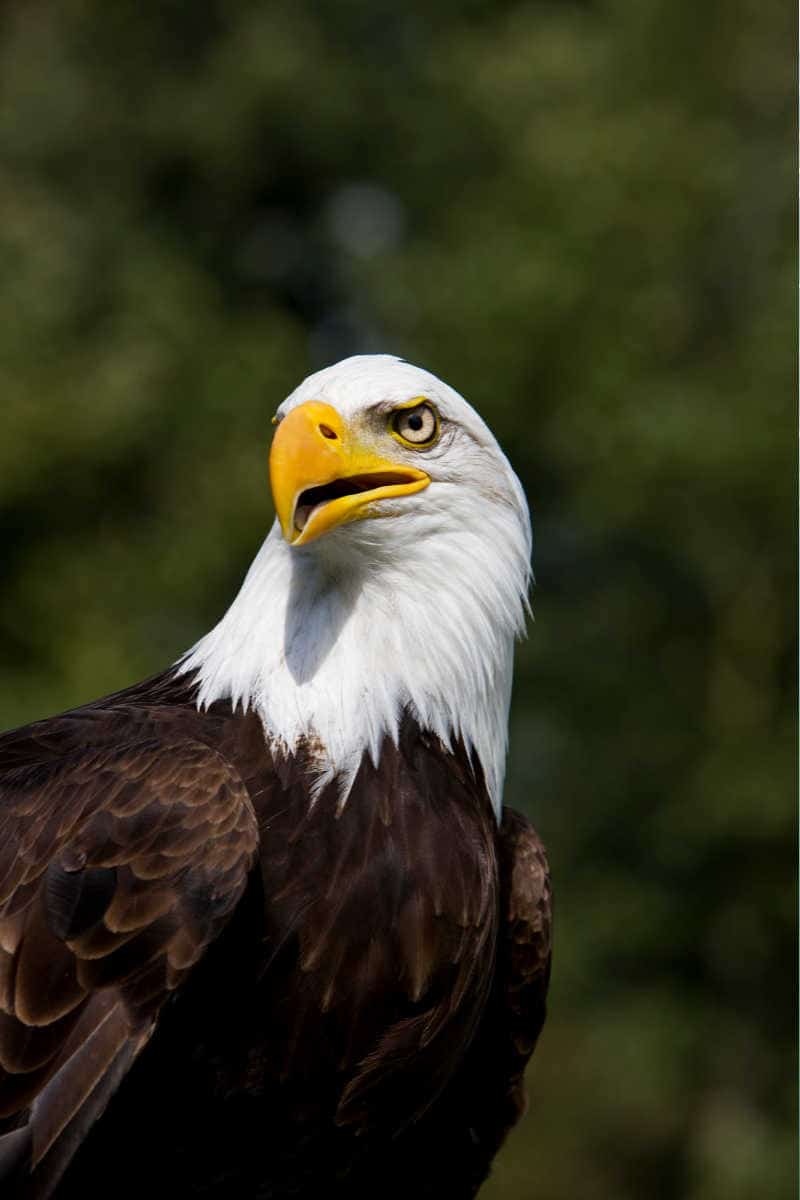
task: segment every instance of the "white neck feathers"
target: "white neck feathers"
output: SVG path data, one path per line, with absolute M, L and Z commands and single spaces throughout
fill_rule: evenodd
M 197 673 L 200 707 L 223 698 L 259 714 L 269 743 L 291 754 L 306 739 L 319 760 L 315 792 L 337 777 L 344 801 L 365 753 L 376 762 L 385 736 L 396 739 L 405 712 L 449 747 L 459 738 L 479 759 L 496 814 L 501 808 L 515 637 L 523 631 L 529 573 L 529 527 L 509 505 L 488 506 L 478 528 L 472 510 L 453 522 L 458 490 L 450 488 L 447 528 L 430 515 L 427 530 L 414 523 L 413 536 L 385 539 L 368 534 L 372 521 L 337 531 L 316 546 L 298 549 L 287 546 L 275 524 L 250 569 L 239 594 L 219 624 L 181 661 L 180 670 Z

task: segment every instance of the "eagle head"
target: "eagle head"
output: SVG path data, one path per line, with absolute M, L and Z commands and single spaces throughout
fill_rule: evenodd
M 308 377 L 280 406 L 274 419 L 277 426 L 270 454 L 270 479 L 274 503 L 284 540 L 298 550 L 336 534 L 332 543 L 339 555 L 358 548 L 375 554 L 385 547 L 394 555 L 429 541 L 442 546 L 448 537 L 464 541 L 482 527 L 492 536 L 501 535 L 510 555 L 519 550 L 528 564 L 530 549 L 530 528 L 524 492 L 495 438 L 481 417 L 454 389 L 426 371 L 388 355 L 355 356 Z
M 509 463 L 484 421 L 456 391 L 428 372 L 390 356 L 355 356 L 310 376 L 279 406 L 270 458 L 270 477 L 277 519 L 225 618 L 183 661 L 182 670 L 198 672 L 200 705 L 224 698 L 259 712 L 269 742 L 288 754 L 312 745 L 319 762 L 318 788 L 336 777 L 345 796 L 366 754 L 377 763 L 386 738 L 396 741 L 402 721 L 408 717 L 447 747 L 460 740 L 480 762 L 494 807 L 499 814 L 515 639 L 523 630 L 530 573 L 531 531 L 525 495 Z

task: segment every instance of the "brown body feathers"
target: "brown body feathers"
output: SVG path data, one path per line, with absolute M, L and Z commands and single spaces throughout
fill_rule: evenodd
M 504 1136 L 524 1107 L 522 1074 L 542 1025 L 550 955 L 550 895 L 545 854 L 525 819 L 507 810 L 499 831 L 480 775 L 462 748 L 450 753 L 407 718 L 398 743 L 385 742 L 377 767 L 365 760 L 343 808 L 333 786 L 309 805 L 310 769 L 301 757 L 270 757 L 259 721 L 219 703 L 199 713 L 187 679 L 168 674 L 97 704 L 0 736 L 0 1192 L 33 1200 L 51 1196 L 296 1197 L 472 1197 Z

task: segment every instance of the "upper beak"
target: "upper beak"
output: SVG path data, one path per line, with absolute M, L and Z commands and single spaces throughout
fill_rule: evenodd
M 358 442 L 335 409 L 326 403 L 311 400 L 292 410 L 278 425 L 270 452 L 270 481 L 275 508 L 285 539 L 293 546 L 305 545 L 345 522 L 369 515 L 368 506 L 382 499 L 415 493 L 428 486 L 430 479 L 426 472 L 384 459 L 368 446 Z

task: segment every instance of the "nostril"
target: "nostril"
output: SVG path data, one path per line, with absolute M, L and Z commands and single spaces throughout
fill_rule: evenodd
M 335 440 L 337 439 L 337 434 L 329 425 L 322 423 L 318 426 L 320 431 L 324 438 Z

